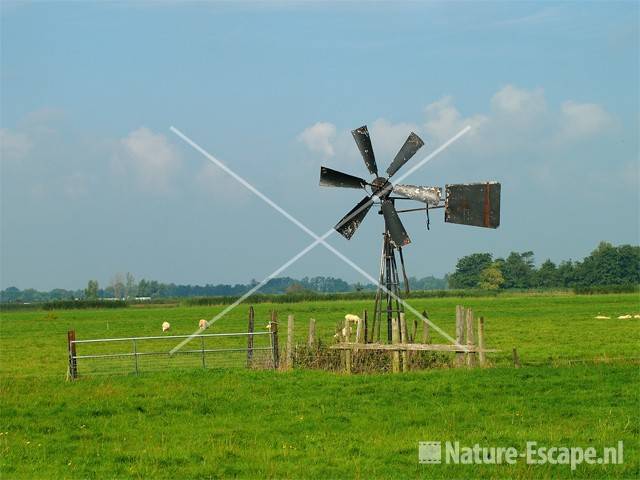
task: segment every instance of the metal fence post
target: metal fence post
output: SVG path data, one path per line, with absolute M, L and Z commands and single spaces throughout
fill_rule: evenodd
M 78 374 L 77 371 L 76 345 L 75 342 L 76 337 L 75 334 L 75 330 L 68 330 L 68 343 L 69 365 L 69 374 L 71 379 L 77 379 Z
M 138 361 L 137 346 L 136 341 L 137 340 L 133 339 L 133 351 L 135 362 L 135 372 L 137 376 L 139 373 Z
M 201 336 L 201 344 L 202 362 L 202 366 L 204 370 L 206 368 L 205 357 L 205 350 L 204 337 Z
M 254 317 L 255 315 L 253 306 L 250 306 L 249 309 L 248 330 L 247 343 L 247 367 L 250 368 L 252 364 L 253 357 L 254 339 Z
M 279 353 L 278 336 L 278 332 L 277 313 L 274 311 L 272 311 L 270 326 L 271 336 L 271 341 L 273 361 L 273 365 L 276 370 L 279 368 Z

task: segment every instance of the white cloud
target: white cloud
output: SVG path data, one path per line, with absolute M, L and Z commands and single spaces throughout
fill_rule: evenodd
M 559 133 L 562 138 L 569 139 L 576 139 L 586 137 L 603 132 L 612 125 L 613 121 L 611 117 L 603 108 L 596 104 L 590 103 L 579 103 L 572 101 L 566 101 L 561 106 L 560 129 Z
M 336 126 L 327 122 L 318 122 L 312 126 L 307 128 L 297 136 L 298 140 L 304 143 L 311 151 L 319 153 L 326 157 L 331 157 L 335 155 L 334 148 L 332 144 L 332 140 L 336 134 Z
M 382 172 L 389 165 L 412 131 L 419 134 L 420 128 L 417 124 L 401 122 L 399 123 L 392 123 L 385 119 L 377 119 L 369 127 L 373 147 L 377 158 L 380 159 L 378 166 L 379 171 Z
M 540 88 L 528 89 L 506 84 L 488 99 L 486 111 L 465 116 L 456 105 L 453 96 L 445 96 L 427 105 L 424 110 L 424 118 L 416 122 L 408 121 L 393 123 L 386 119 L 380 118 L 368 124 L 379 170 L 384 171 L 410 132 L 414 131 L 424 140 L 426 145 L 419 154 L 427 154 L 468 126 L 472 129 L 456 143 L 455 151 L 460 154 L 458 164 L 468 168 L 494 169 L 490 171 L 526 171 L 535 178 L 546 177 L 556 170 L 561 162 L 567 163 L 566 149 L 574 150 L 583 139 L 600 135 L 615 122 L 612 118 L 600 105 L 567 101 L 555 107 L 548 104 L 544 90 Z M 335 158 L 334 165 L 326 165 L 356 175 L 363 175 L 362 160 L 355 145 L 349 129 L 341 130 L 336 133 L 336 127 L 329 123 L 317 123 L 304 131 L 299 137 L 305 136 L 305 142 L 309 148 Z
M 544 92 L 540 87 L 532 90 L 521 89 L 511 85 L 507 85 L 502 88 L 492 97 L 491 102 L 492 109 L 499 114 L 524 116 L 528 118 L 544 113 L 547 108 Z
M 425 109 L 426 120 L 424 126 L 424 132 L 432 139 L 438 143 L 444 142 L 459 132 L 467 126 L 472 126 L 472 131 L 467 136 L 476 136 L 479 128 L 488 121 L 487 117 L 483 115 L 475 115 L 471 117 L 464 118 L 453 104 L 453 98 L 450 96 L 445 96 L 439 100 L 428 105 Z
M 0 131 L 0 156 L 2 160 L 19 160 L 26 157 L 33 147 L 33 143 L 29 136 L 25 133 L 2 128 Z
M 129 133 L 125 138 L 119 140 L 123 155 L 116 158 L 117 168 L 126 172 L 133 171 L 140 185 L 145 189 L 152 190 L 166 191 L 170 185 L 171 178 L 179 169 L 181 162 L 180 156 L 164 135 L 155 133 L 145 127 L 141 127 Z

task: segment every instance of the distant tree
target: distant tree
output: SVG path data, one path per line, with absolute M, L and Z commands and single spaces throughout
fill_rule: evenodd
M 636 284 L 640 282 L 640 247 L 628 245 L 623 245 L 616 247 L 607 242 L 601 242 L 596 249 L 579 264 L 576 267 L 576 283 L 581 286 L 606 285 Z
M 576 264 L 570 260 L 560 262 L 557 268 L 557 274 L 559 286 L 568 288 L 576 285 Z
M 504 279 L 501 271 L 498 265 L 494 261 L 494 263 L 482 270 L 479 277 L 478 287 L 485 290 L 499 290 L 504 283 Z
M 127 272 L 125 278 L 125 298 L 131 298 L 137 296 L 137 287 L 136 283 L 135 278 L 130 272 Z
M 446 289 L 447 283 L 444 278 L 439 278 L 432 276 L 422 277 L 424 278 L 409 277 L 409 285 L 412 290 L 439 290 Z
M 535 273 L 534 278 L 535 278 L 534 282 L 535 286 L 541 288 L 545 288 L 556 287 L 561 286 L 561 283 L 557 267 L 550 259 L 547 259 L 540 267 Z
M 450 288 L 458 289 L 471 288 L 476 288 L 480 280 L 480 273 L 492 264 L 492 254 L 488 253 L 476 253 L 460 258 L 457 263 L 455 272 L 448 277 L 448 283 Z
M 47 293 L 50 300 L 73 300 L 74 298 L 74 293 L 75 292 L 64 289 L 54 289 Z
M 111 281 L 111 286 L 114 298 L 119 299 L 123 298 L 125 290 L 124 277 L 123 273 L 116 273 Z
M 285 289 L 285 293 L 290 294 L 301 293 L 306 291 L 306 290 L 303 285 L 297 282 L 290 285 Z
M 1 292 L 1 296 L 0 298 L 2 302 L 14 302 L 21 301 L 22 293 L 17 287 L 9 287 Z
M 99 285 L 97 280 L 89 280 L 86 288 L 84 292 L 85 299 L 94 300 L 98 298 Z
M 522 253 L 512 252 L 500 266 L 501 271 L 504 278 L 504 288 L 508 289 L 513 288 L 518 288 L 523 289 L 531 287 L 533 283 L 534 269 L 534 255 L 532 251 L 528 251 Z

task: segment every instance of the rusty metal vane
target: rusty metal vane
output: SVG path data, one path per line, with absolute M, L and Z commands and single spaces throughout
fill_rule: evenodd
M 382 210 L 386 225 L 392 240 L 396 247 L 402 247 L 410 243 L 411 243 L 410 239 L 399 217 L 392 200 L 386 199 L 382 203 Z
M 370 196 L 366 196 L 335 225 L 335 230 L 345 237 L 348 241 L 352 237 L 359 226 L 373 205 L 373 201 Z
M 351 132 L 358 147 L 369 172 L 377 177 L 378 175 L 378 171 L 369 133 L 366 125 L 365 125 Z
M 357 177 L 335 170 L 325 167 L 321 167 L 320 178 L 320 186 L 322 186 L 352 188 L 363 188 L 368 184 L 364 179 Z
M 421 138 L 412 131 L 409 136 L 386 171 L 389 178 L 395 174 L 404 164 L 412 158 L 415 154 L 424 144 Z

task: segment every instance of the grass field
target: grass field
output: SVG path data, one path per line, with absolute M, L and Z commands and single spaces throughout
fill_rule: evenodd
M 454 306 L 461 302 L 486 318 L 486 346 L 503 350 L 491 356 L 495 369 L 440 369 L 404 374 L 344 375 L 315 371 L 282 372 L 192 368 L 136 375 L 89 376 L 73 383 L 66 383 L 66 330 L 75 328 L 78 338 L 159 335 L 163 320 L 172 323 L 172 334 L 191 334 L 200 318 L 210 318 L 224 307 L 133 308 L 108 310 L 28 311 L 3 313 L 0 336 L 1 464 L 2 478 L 209 478 L 230 477 L 355 478 L 637 478 L 640 474 L 638 377 L 639 320 L 617 320 L 618 315 L 640 312 L 638 295 L 523 295 L 482 298 L 417 299 L 410 302 L 420 310 L 427 309 L 433 321 L 452 335 Z M 528 439 L 547 446 L 593 446 L 599 449 L 624 441 L 625 453 L 623 465 L 579 465 L 575 471 L 564 465 L 447 465 L 418 464 L 418 441 L 457 440 L 463 445 L 510 446 L 523 450 Z M 257 304 L 257 326 L 264 329 L 270 309 L 277 309 L 281 318 L 292 312 L 296 317 L 296 335 L 303 342 L 309 317 L 317 318 L 319 335 L 329 342 L 339 317 L 371 307 L 369 301 L 337 301 L 279 305 Z M 246 331 L 247 307 L 240 307 L 212 327 L 212 332 Z M 510 350 L 516 345 L 525 368 L 511 368 Z M 595 320 L 597 314 L 611 316 L 610 320 Z

